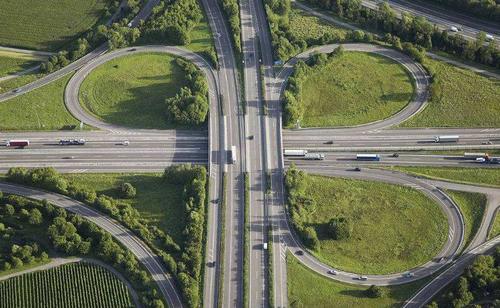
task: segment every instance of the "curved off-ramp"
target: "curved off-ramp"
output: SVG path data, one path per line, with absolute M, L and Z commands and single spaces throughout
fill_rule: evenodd
M 209 89 L 210 103 L 217 101 L 217 86 L 215 74 L 209 63 L 201 56 L 193 52 L 183 48 L 174 46 L 161 46 L 142 46 L 125 48 L 113 51 L 96 58 L 83 66 L 75 73 L 69 81 L 65 89 L 64 100 L 67 108 L 72 115 L 77 119 L 88 125 L 105 130 L 123 132 L 130 131 L 139 132 L 141 131 L 150 133 L 156 131 L 160 132 L 163 130 L 140 129 L 130 128 L 118 125 L 107 123 L 103 121 L 94 115 L 90 114 L 81 106 L 79 98 L 79 93 L 81 85 L 86 77 L 95 69 L 101 65 L 107 62 L 120 57 L 136 54 L 153 52 L 170 54 L 184 58 L 190 61 L 203 71 L 207 79 Z
M 79 215 L 95 224 L 111 234 L 117 240 L 124 245 L 127 249 L 131 251 L 150 273 L 153 281 L 157 284 L 169 307 L 183 307 L 182 300 L 178 294 L 180 294 L 176 288 L 174 279 L 170 276 L 162 265 L 161 258 L 152 252 L 150 248 L 131 231 L 116 221 L 92 209 L 80 202 L 59 194 L 44 191 L 15 184 L 0 182 L 0 191 L 10 194 L 14 194 L 37 200 L 46 200 L 54 205 L 65 209 Z
M 391 171 L 372 169 L 365 169 L 359 172 L 355 172 L 341 168 L 337 168 L 325 169 L 320 167 L 316 169 L 312 167 L 306 170 L 324 175 L 364 180 L 379 181 L 392 184 L 408 186 L 419 190 L 431 199 L 439 204 L 447 219 L 449 227 L 447 240 L 440 252 L 429 262 L 407 271 L 413 273 L 414 277 L 405 277 L 403 273 L 398 273 L 383 275 L 365 275 L 362 273 L 353 273 L 339 270 L 325 264 L 306 251 L 302 245 L 300 240 L 293 230 L 288 221 L 288 216 L 285 211 L 280 216 L 280 239 L 297 259 L 304 265 L 322 276 L 335 280 L 352 284 L 367 285 L 377 285 L 382 286 L 403 284 L 415 281 L 431 275 L 452 262 L 453 258 L 457 256 L 462 247 L 464 238 L 464 229 L 463 218 L 458 208 L 450 198 L 435 186 L 414 177 L 402 173 Z M 366 276 L 368 280 L 362 281 L 357 278 L 361 275 Z M 336 270 L 336 276 L 328 273 L 332 270 Z M 298 250 L 303 251 L 303 255 L 296 254 Z
M 372 53 L 386 57 L 393 60 L 402 65 L 411 76 L 414 83 L 414 94 L 411 100 L 405 107 L 395 114 L 385 119 L 364 124 L 349 127 L 317 128 L 306 128 L 306 130 L 313 129 L 330 130 L 334 133 L 339 130 L 346 132 L 359 132 L 368 130 L 381 129 L 399 124 L 409 119 L 423 109 L 426 105 L 429 94 L 429 76 L 423 67 L 408 56 L 396 50 L 381 46 L 372 44 L 360 43 L 350 43 L 346 44 L 330 44 L 312 48 L 298 55 L 287 62 L 283 67 L 276 77 L 273 93 L 276 99 L 282 96 L 288 79 L 293 72 L 296 64 L 300 61 L 305 61 L 312 55 L 316 53 L 330 53 L 338 47 L 342 45 L 346 51 L 354 51 Z

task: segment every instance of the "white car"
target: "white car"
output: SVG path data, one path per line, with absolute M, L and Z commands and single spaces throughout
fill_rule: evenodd
M 127 140 L 125 140 L 121 142 L 121 145 L 128 146 L 130 142 Z
M 403 277 L 407 278 L 411 278 L 414 277 L 414 273 L 410 272 L 407 272 L 403 274 Z
M 459 31 L 458 27 L 454 26 L 451 26 L 449 29 L 449 31 L 454 32 L 459 32 Z
M 365 281 L 369 278 L 366 276 L 360 276 L 359 275 L 358 280 Z
M 328 274 L 334 275 L 337 275 L 337 271 L 335 270 L 330 270 L 329 269 Z
M 487 39 L 485 40 L 489 42 L 494 40 L 494 39 L 493 35 L 489 34 L 486 34 L 485 39 Z

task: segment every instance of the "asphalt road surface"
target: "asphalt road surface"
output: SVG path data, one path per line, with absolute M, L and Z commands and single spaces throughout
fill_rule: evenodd
M 65 209 L 79 215 L 95 224 L 111 234 L 117 240 L 130 250 L 152 275 L 153 281 L 157 284 L 169 307 L 182 307 L 182 301 L 176 288 L 175 283 L 172 277 L 168 275 L 166 270 L 161 264 L 161 259 L 156 255 L 131 231 L 124 227 L 119 223 L 79 202 L 62 195 L 47 192 L 36 189 L 8 183 L 0 182 L 0 190 L 5 193 L 21 195 L 32 199 L 41 200 L 47 200 L 54 205 Z

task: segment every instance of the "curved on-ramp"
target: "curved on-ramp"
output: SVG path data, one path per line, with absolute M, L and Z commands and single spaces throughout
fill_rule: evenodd
M 288 79 L 293 72 L 296 64 L 300 61 L 305 61 L 312 55 L 316 53 L 329 53 L 339 46 L 342 45 L 346 51 L 355 51 L 373 53 L 386 57 L 395 61 L 402 65 L 411 76 L 414 82 L 414 94 L 410 102 L 402 109 L 388 118 L 377 121 L 349 127 L 349 126 L 326 128 L 309 128 L 312 129 L 322 129 L 343 130 L 343 132 L 356 132 L 377 129 L 382 129 L 399 124 L 407 120 L 422 110 L 426 105 L 429 92 L 429 76 L 423 67 L 404 54 L 396 50 L 372 44 L 358 43 L 351 43 L 347 44 L 331 44 L 312 48 L 298 55 L 287 62 L 278 74 L 276 78 L 277 80 L 275 84 L 276 90 L 274 91 L 275 95 L 282 96 Z
M 56 206 L 60 207 L 79 215 L 87 219 L 111 234 L 117 240 L 130 250 L 151 274 L 153 281 L 157 284 L 169 307 L 182 307 L 183 305 L 174 281 L 161 264 L 161 259 L 148 248 L 146 244 L 139 239 L 136 235 L 116 221 L 88 207 L 82 203 L 62 195 L 19 185 L 2 182 L 0 182 L 0 191 L 11 194 L 21 195 L 25 197 L 37 200 L 43 200 L 45 199 Z
M 86 77 L 95 69 L 101 65 L 111 60 L 121 57 L 134 54 L 151 52 L 160 53 L 165 53 L 170 54 L 184 58 L 194 63 L 197 67 L 203 71 L 208 81 L 209 91 L 213 94 L 217 93 L 217 86 L 215 74 L 210 65 L 203 57 L 193 52 L 180 47 L 172 46 L 159 46 L 141 46 L 125 48 L 113 51 L 96 58 L 83 66 L 75 73 L 69 81 L 65 89 L 64 101 L 69 112 L 77 119 L 88 125 L 105 130 L 114 131 L 145 131 L 150 132 L 157 131 L 161 132 L 162 130 L 149 130 L 134 129 L 107 123 L 90 114 L 81 106 L 79 98 L 79 93 L 81 85 Z M 214 99 L 210 99 L 210 103 L 213 103 Z
M 463 217 L 458 208 L 448 196 L 436 187 L 428 183 L 411 176 L 399 172 L 371 169 L 365 169 L 359 172 L 355 172 L 341 168 L 335 168 L 326 170 L 322 168 L 314 169 L 308 167 L 308 171 L 324 175 L 365 180 L 378 181 L 411 187 L 419 190 L 431 199 L 438 203 L 443 211 L 448 221 L 449 228 L 447 240 L 440 252 L 431 261 L 402 273 L 397 273 L 385 275 L 365 275 L 361 273 L 352 273 L 336 269 L 321 262 L 305 250 L 297 236 L 289 224 L 287 215 L 284 211 L 280 220 L 280 229 L 288 231 L 282 233 L 281 239 L 296 258 L 307 267 L 319 274 L 328 278 L 339 281 L 353 284 L 368 285 L 377 285 L 382 286 L 403 284 L 415 281 L 431 275 L 445 266 L 451 263 L 453 259 L 460 251 L 463 245 L 464 233 Z M 413 276 L 408 278 L 403 275 L 407 272 L 411 272 Z M 358 280 L 360 275 L 366 276 L 368 280 Z M 338 273 L 334 276 L 328 272 L 334 270 Z M 302 251 L 304 255 L 298 255 L 296 251 Z

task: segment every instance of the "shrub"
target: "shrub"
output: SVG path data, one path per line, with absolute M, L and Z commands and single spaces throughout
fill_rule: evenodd
M 328 231 L 331 237 L 336 240 L 344 240 L 350 238 L 352 231 L 352 225 L 349 220 L 345 217 L 334 217 L 336 218 L 332 218 L 328 224 Z
M 384 291 L 382 288 L 375 285 L 371 285 L 366 291 L 365 289 L 365 294 L 367 297 L 374 298 L 379 298 L 385 296 Z
M 136 190 L 131 183 L 123 183 L 120 188 L 120 194 L 122 197 L 123 198 L 128 198 L 126 199 L 134 198 L 136 195 Z

